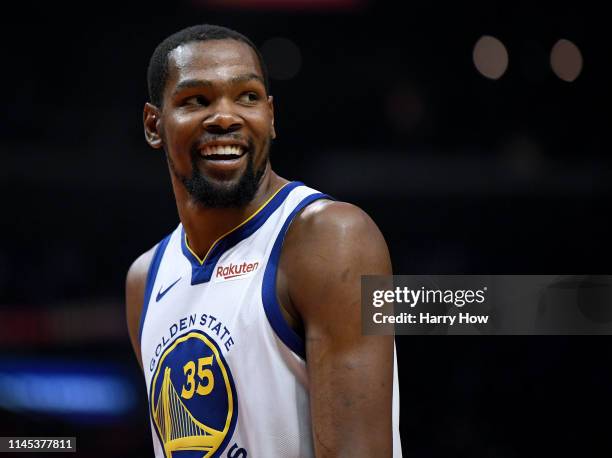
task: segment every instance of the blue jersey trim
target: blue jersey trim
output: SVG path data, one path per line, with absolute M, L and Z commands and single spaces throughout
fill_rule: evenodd
M 216 264 L 223 254 L 241 241 L 247 238 L 257 231 L 266 221 L 273 212 L 281 205 L 292 190 L 304 184 L 296 181 L 287 184 L 262 208 L 244 225 L 231 232 L 217 242 L 212 248 L 202 264 L 192 252 L 186 244 L 184 228 L 182 228 L 181 237 L 181 246 L 184 256 L 190 261 L 192 268 L 191 285 L 194 285 L 210 281 Z
M 172 235 L 171 233 L 161 241 L 158 245 L 153 256 L 148 272 L 145 287 L 145 293 L 142 311 L 141 313 L 139 329 L 139 342 L 142 338 L 142 332 L 144 325 L 146 315 L 153 288 L 162 258 L 168 243 Z
M 317 193 L 308 196 L 301 201 L 290 214 L 281 229 L 274 244 L 265 270 L 262 287 L 262 300 L 265 312 L 271 327 L 284 344 L 303 359 L 306 358 L 304 341 L 288 324 L 282 314 L 281 307 L 276 294 L 276 280 L 278 265 L 285 236 L 289 226 L 298 212 L 314 201 L 321 199 L 333 199 L 325 194 Z

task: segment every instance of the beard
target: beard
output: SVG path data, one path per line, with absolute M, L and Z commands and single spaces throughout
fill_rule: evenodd
M 219 184 L 202 174 L 199 167 L 199 162 L 204 160 L 201 156 L 199 150 L 195 147 L 191 152 L 192 175 L 188 176 L 182 175 L 177 172 L 171 157 L 167 154 L 168 162 L 173 173 L 185 187 L 193 201 L 207 208 L 235 208 L 242 207 L 252 201 L 259 187 L 260 181 L 268 164 L 266 159 L 259 170 L 255 170 L 253 157 L 254 145 L 250 144 L 247 150 L 247 163 L 245 171 L 236 183 L 230 184 Z M 264 146 L 265 156 L 268 157 L 270 140 Z

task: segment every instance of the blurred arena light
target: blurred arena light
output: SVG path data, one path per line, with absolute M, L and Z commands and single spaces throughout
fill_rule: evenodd
M 0 407 L 15 412 L 37 413 L 60 416 L 69 421 L 88 422 L 112 421 L 126 414 L 135 407 L 135 390 L 127 377 L 122 374 L 120 370 L 109 365 L 71 362 L 52 360 L 32 359 L 34 360 L 0 361 Z
M 561 39 L 556 42 L 552 49 L 550 57 L 550 62 L 553 72 L 562 80 L 568 82 L 572 82 L 576 80 L 582 71 L 583 63 L 582 55 L 580 49 L 571 41 L 565 39 Z
M 111 301 L 65 304 L 52 304 L 44 308 L 32 307 L 25 304 L 19 304 L 9 307 L 3 313 L 0 323 L 0 344 L 1 348 L 46 345 L 46 346 L 88 343 L 123 342 L 127 339 L 127 330 L 121 326 L 116 325 L 124 319 L 122 304 Z
M 301 11 L 319 11 L 323 12 L 336 11 L 343 11 L 347 12 L 361 9 L 367 5 L 367 0 L 193 0 L 193 5 L 216 9 L 249 10 Z
M 301 66 L 301 55 L 299 47 L 292 41 L 283 37 L 276 37 L 265 41 L 261 47 L 261 51 L 267 66 L 270 77 L 277 80 L 288 80 L 294 77 L 299 73 Z
M 500 40 L 492 36 L 484 35 L 476 42 L 473 51 L 473 61 L 476 68 L 482 75 L 490 79 L 497 80 L 506 72 L 509 60 L 506 48 Z

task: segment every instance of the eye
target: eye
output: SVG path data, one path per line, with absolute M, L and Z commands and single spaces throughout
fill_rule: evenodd
M 238 99 L 239 102 L 242 103 L 250 105 L 256 104 L 255 103 L 260 100 L 260 96 L 255 92 L 251 91 L 247 92 L 242 93 Z
M 207 98 L 201 95 L 196 95 L 198 96 L 193 96 L 188 98 L 184 100 L 183 104 L 185 105 L 198 106 L 208 106 L 210 103 Z

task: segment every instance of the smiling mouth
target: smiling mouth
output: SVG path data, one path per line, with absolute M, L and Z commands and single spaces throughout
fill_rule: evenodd
M 200 150 L 200 156 L 206 160 L 217 161 L 230 161 L 239 159 L 246 154 L 246 149 L 241 146 L 235 145 L 217 145 L 213 146 L 206 146 Z

